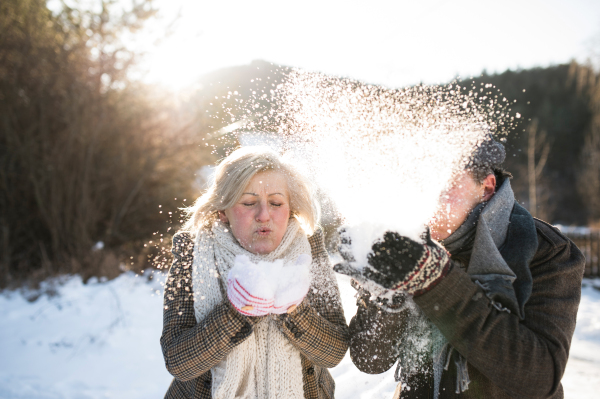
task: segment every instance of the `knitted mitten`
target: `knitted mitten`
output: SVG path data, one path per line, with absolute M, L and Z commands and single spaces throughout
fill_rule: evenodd
M 400 290 L 413 294 L 418 291 L 425 290 L 431 284 L 443 276 L 445 268 L 449 267 L 450 261 L 448 253 L 431 239 L 428 231 L 423 245 L 407 237 L 402 236 L 394 232 L 386 232 L 383 238 L 374 243 L 371 251 L 367 256 L 368 264 L 361 270 L 356 269 L 349 264 L 355 260 L 347 257 L 349 243 L 343 244 L 345 248 L 339 251 L 346 261 L 333 267 L 337 272 L 349 275 L 360 281 L 365 280 L 371 281 L 387 289 Z

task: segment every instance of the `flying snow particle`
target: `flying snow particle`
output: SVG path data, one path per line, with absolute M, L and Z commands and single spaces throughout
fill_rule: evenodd
M 492 91 L 480 98 L 473 96 L 458 86 L 431 86 L 421 85 L 404 89 L 388 89 L 351 80 L 294 70 L 283 84 L 279 85 L 274 100 L 277 104 L 279 117 L 271 127 L 279 136 L 283 143 L 280 149 L 309 172 L 312 178 L 333 202 L 352 239 L 353 251 L 359 267 L 366 263 L 366 257 L 374 241 L 390 230 L 418 240 L 438 206 L 438 199 L 456 172 L 463 170 L 471 152 L 493 131 L 500 133 L 507 128 L 499 118 L 506 114 L 502 102 L 487 100 Z

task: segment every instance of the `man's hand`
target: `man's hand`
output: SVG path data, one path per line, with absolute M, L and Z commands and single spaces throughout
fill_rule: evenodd
M 354 261 L 351 252 L 351 242 L 345 231 L 341 231 L 342 239 L 340 246 L 340 253 L 346 261 L 333 267 L 337 272 L 349 275 L 359 280 L 369 280 L 387 289 L 401 290 L 412 294 L 427 287 L 443 275 L 443 271 L 449 264 L 450 260 L 447 252 L 440 246 L 431 240 L 428 230 L 426 234 L 424 245 L 406 237 L 394 232 L 386 232 L 382 238 L 373 244 L 371 252 L 367 256 L 368 265 L 361 270 L 354 269 L 350 263 Z

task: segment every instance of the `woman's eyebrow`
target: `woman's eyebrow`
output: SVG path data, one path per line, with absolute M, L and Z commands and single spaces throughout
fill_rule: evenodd
M 272 193 L 268 194 L 268 196 L 279 195 L 284 197 L 286 196 L 282 193 L 276 192 L 277 193 Z M 258 194 L 250 192 L 246 192 L 241 195 L 244 195 L 259 196 Z

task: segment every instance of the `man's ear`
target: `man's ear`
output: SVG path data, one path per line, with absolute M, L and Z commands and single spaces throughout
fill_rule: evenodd
M 229 223 L 229 221 L 224 211 L 218 211 L 219 218 L 221 222 L 225 223 Z
M 495 175 L 492 173 L 488 175 L 487 175 L 483 182 L 482 183 L 483 187 L 484 191 L 483 189 L 482 201 L 489 201 L 495 193 L 496 179 Z

